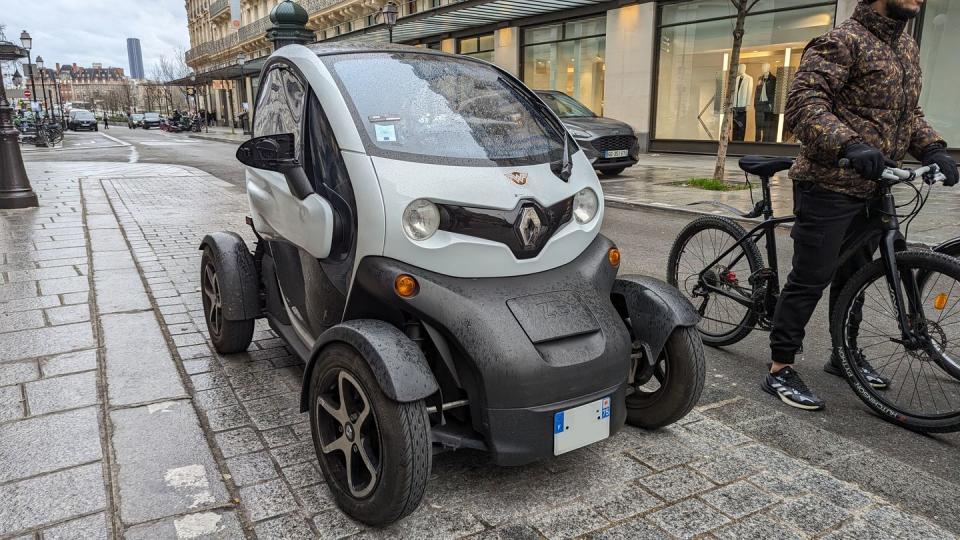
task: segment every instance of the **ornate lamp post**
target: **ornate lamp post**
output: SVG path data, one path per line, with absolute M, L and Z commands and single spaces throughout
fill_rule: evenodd
M 306 10 L 298 4 L 289 0 L 283 0 L 272 9 L 269 15 L 272 25 L 267 31 L 266 36 L 267 40 L 272 42 L 274 50 L 289 44 L 305 44 L 315 41 L 315 34 L 306 28 L 309 16 Z
M 37 95 L 35 84 L 35 73 L 36 67 L 33 65 L 30 52 L 32 48 L 32 38 L 26 30 L 22 30 L 20 37 L 22 47 L 25 51 L 28 59 L 28 64 L 30 67 L 31 98 L 31 102 L 36 101 Z M 33 111 L 32 106 L 31 107 L 31 111 Z
M 38 206 L 38 199 L 32 189 L 25 170 L 18 142 L 19 131 L 13 126 L 11 117 L 12 109 L 6 97 L 2 71 L 2 62 L 16 60 L 27 56 L 27 50 L 8 41 L 0 41 L 0 209 L 26 208 Z M 14 84 L 18 86 L 17 79 L 22 80 L 18 72 L 14 76 Z
M 389 42 L 393 44 L 393 30 L 397 22 L 399 14 L 399 8 L 397 4 L 389 0 L 381 9 L 379 13 L 388 29 L 389 35 Z

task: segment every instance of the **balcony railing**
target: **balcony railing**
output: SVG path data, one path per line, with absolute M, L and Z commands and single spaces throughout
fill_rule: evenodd
M 244 42 L 257 37 L 264 36 L 270 24 L 269 16 L 257 20 L 252 23 L 243 26 L 238 30 L 239 42 Z
M 230 0 L 215 0 L 210 4 L 209 11 L 210 17 L 213 18 L 217 16 L 225 10 L 229 9 L 230 4 Z
M 312 14 L 340 3 L 344 3 L 344 0 L 304 0 L 299 3 L 308 13 Z

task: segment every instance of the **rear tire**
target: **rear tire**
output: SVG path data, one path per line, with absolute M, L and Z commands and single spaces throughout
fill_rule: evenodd
M 251 342 L 255 324 L 255 320 L 228 320 L 223 317 L 225 302 L 236 301 L 242 297 L 238 292 L 222 290 L 224 283 L 219 277 L 222 269 L 218 266 L 217 259 L 210 248 L 206 248 L 203 253 L 201 261 L 201 294 L 208 333 L 215 348 L 220 354 L 231 354 L 246 351 Z
M 647 381 L 636 381 L 635 392 L 626 398 L 627 416 L 627 423 L 640 428 L 652 430 L 674 423 L 688 414 L 699 401 L 705 381 L 705 356 L 701 340 L 697 329 L 692 327 L 682 327 L 674 329 L 655 365 L 653 376 Z
M 339 507 L 353 519 L 374 527 L 383 527 L 403 518 L 417 509 L 424 495 L 432 464 L 432 450 L 429 419 L 423 400 L 410 403 L 401 403 L 390 400 L 382 391 L 366 360 L 354 349 L 346 344 L 334 343 L 323 350 L 310 379 L 310 416 L 313 439 L 318 458 L 326 483 Z M 336 416 L 341 410 L 348 423 L 342 423 Z M 355 472 L 350 476 L 345 475 L 348 468 Z M 341 451 L 338 441 L 345 445 Z
M 896 321 L 882 260 L 876 260 L 863 268 L 849 280 L 838 298 L 835 311 L 831 316 L 831 331 L 834 349 L 838 354 L 847 381 L 858 397 L 881 418 L 912 431 L 938 433 L 960 431 L 960 376 L 952 375 L 924 350 L 907 351 L 902 344 L 899 325 Z M 911 271 L 924 280 L 919 283 L 921 302 L 926 320 L 925 329 L 943 356 L 951 358 L 955 367 L 960 365 L 960 332 L 955 326 L 956 320 L 950 323 L 942 322 L 960 312 L 960 261 L 945 255 L 928 251 L 906 251 L 897 254 L 896 259 L 901 274 Z M 862 349 L 866 356 L 875 359 L 874 369 L 881 375 L 891 380 L 888 388 L 881 390 L 872 387 L 852 360 L 853 349 Z M 851 332 L 855 300 L 863 297 L 863 322 L 859 324 L 860 332 L 856 339 Z M 945 299 L 939 310 L 934 305 L 941 294 Z
M 704 265 L 710 262 L 731 245 L 747 234 L 744 228 L 733 220 L 720 216 L 704 216 L 693 221 L 682 230 L 670 251 L 667 268 L 667 281 L 682 292 L 705 318 L 697 325 L 704 344 L 715 347 L 727 346 L 739 342 L 749 334 L 758 320 L 758 314 L 753 310 L 736 303 L 732 300 L 715 294 L 709 294 L 706 298 L 694 295 L 693 290 L 698 284 L 697 275 Z M 738 256 L 741 260 L 726 271 L 735 270 L 741 274 L 736 276 L 737 281 L 745 281 L 763 267 L 763 260 L 754 241 L 747 241 L 729 255 L 727 261 Z M 689 248 L 691 252 L 698 248 L 705 250 L 705 246 L 713 246 L 710 250 L 691 259 L 683 257 Z M 744 294 L 753 294 L 752 286 L 742 287 Z M 730 315 L 730 307 L 739 310 Z M 718 279 L 719 272 L 713 271 L 714 277 Z M 719 306 L 715 311 L 711 311 L 714 305 Z

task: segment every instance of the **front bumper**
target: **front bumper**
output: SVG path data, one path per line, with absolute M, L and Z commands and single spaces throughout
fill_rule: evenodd
M 469 398 L 474 430 L 481 434 L 496 463 L 515 466 L 553 455 L 553 413 L 611 396 L 611 435 L 619 431 L 625 419 L 624 391 L 630 365 L 630 341 L 628 333 L 609 296 L 618 270 L 608 265 L 607 252 L 614 244 L 600 235 L 576 260 L 551 270 L 531 275 L 480 279 L 455 278 L 431 272 L 395 260 L 368 256 L 359 266 L 347 319 L 396 317 L 394 324 L 402 325 L 403 318 L 415 317 L 430 325 L 444 337 L 453 352 L 456 375 Z M 419 294 L 404 301 L 393 292 L 393 282 L 398 274 L 409 274 L 419 282 Z
M 639 142 L 635 136 L 602 137 L 590 139 L 577 139 L 578 143 L 595 169 L 603 171 L 604 170 L 619 169 L 635 165 L 639 160 Z M 605 150 L 627 150 L 626 156 L 612 158 L 604 157 Z M 611 142 L 615 139 L 623 139 L 623 143 Z

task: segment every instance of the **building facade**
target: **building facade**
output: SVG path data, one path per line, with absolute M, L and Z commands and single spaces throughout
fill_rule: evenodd
M 142 55 L 140 40 L 136 38 L 127 38 L 126 42 L 129 68 L 130 79 L 143 80 L 145 76 Z
M 798 144 L 783 121 L 784 100 L 805 46 L 812 39 L 850 17 L 858 0 L 760 0 L 747 17 L 740 66 L 730 66 L 735 11 L 728 0 L 552 0 L 545 2 L 519 0 L 404 0 L 393 35 L 396 42 L 474 56 L 494 63 L 516 75 L 532 88 L 562 90 L 598 113 L 632 124 L 643 148 L 653 151 L 715 153 L 728 70 L 739 70 L 734 99 L 737 117 L 746 124 L 730 147 L 732 153 L 795 154 Z M 185 60 L 197 74 L 239 80 L 238 88 L 210 101 L 212 107 L 221 107 L 231 98 L 236 112 L 257 93 L 259 67 L 272 48 L 263 35 L 270 23 L 267 17 L 277 0 L 240 0 L 239 30 L 231 30 L 230 0 L 186 0 L 190 19 L 191 48 Z M 925 78 L 921 104 L 931 122 L 954 148 L 960 147 L 960 111 L 951 95 L 960 77 L 960 35 L 948 30 L 960 24 L 960 1 L 926 0 L 922 15 L 908 28 L 920 42 Z M 383 0 L 305 0 L 301 3 L 310 15 L 308 26 L 318 41 L 387 41 L 387 31 L 377 15 Z M 241 51 L 246 61 L 241 68 L 235 60 Z

